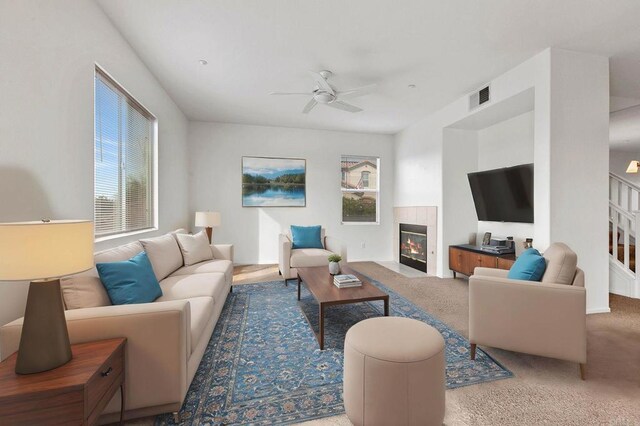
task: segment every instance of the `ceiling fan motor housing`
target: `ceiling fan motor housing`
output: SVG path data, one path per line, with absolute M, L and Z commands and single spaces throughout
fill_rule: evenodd
M 315 100 L 319 103 L 328 104 L 332 102 L 337 98 L 334 94 L 324 91 L 320 90 L 316 90 L 313 96 Z

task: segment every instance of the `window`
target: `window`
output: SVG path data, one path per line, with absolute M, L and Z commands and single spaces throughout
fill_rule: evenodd
M 342 156 L 341 163 L 341 168 L 342 216 L 342 223 L 379 223 L 379 166 L 380 160 L 376 157 L 354 156 Z
M 369 179 L 370 171 L 363 171 L 362 170 L 361 175 L 362 188 L 369 188 Z
M 95 76 L 94 135 L 94 213 L 96 237 L 101 237 L 153 228 L 155 224 L 154 158 L 156 118 L 120 86 L 100 69 L 96 68 Z

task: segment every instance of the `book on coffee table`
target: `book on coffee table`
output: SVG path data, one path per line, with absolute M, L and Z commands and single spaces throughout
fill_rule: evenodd
M 354 275 L 348 274 L 338 275 L 334 276 L 334 285 L 339 288 L 343 288 L 356 287 L 362 286 L 362 282 Z
M 336 282 L 334 282 L 334 285 L 339 288 L 346 288 L 361 287 L 363 283 L 359 282 L 354 282 L 342 284 L 340 284 Z
M 360 281 L 355 275 L 349 274 L 344 274 L 340 275 L 335 275 L 334 278 L 334 282 L 341 283 L 341 284 L 345 283 L 349 283 L 360 282 Z

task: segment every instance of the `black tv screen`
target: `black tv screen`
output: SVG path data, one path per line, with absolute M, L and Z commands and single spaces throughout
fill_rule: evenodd
M 534 217 L 533 203 L 534 173 L 533 164 L 525 164 L 512 167 L 469 173 L 468 177 L 477 214 L 478 220 L 483 221 L 534 223 Z

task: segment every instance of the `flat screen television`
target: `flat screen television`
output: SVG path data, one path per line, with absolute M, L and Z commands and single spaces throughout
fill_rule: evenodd
M 478 220 L 483 221 L 534 223 L 534 209 L 533 196 L 534 180 L 534 169 L 533 164 L 524 164 L 512 167 L 469 173 L 468 177 L 477 214 Z

